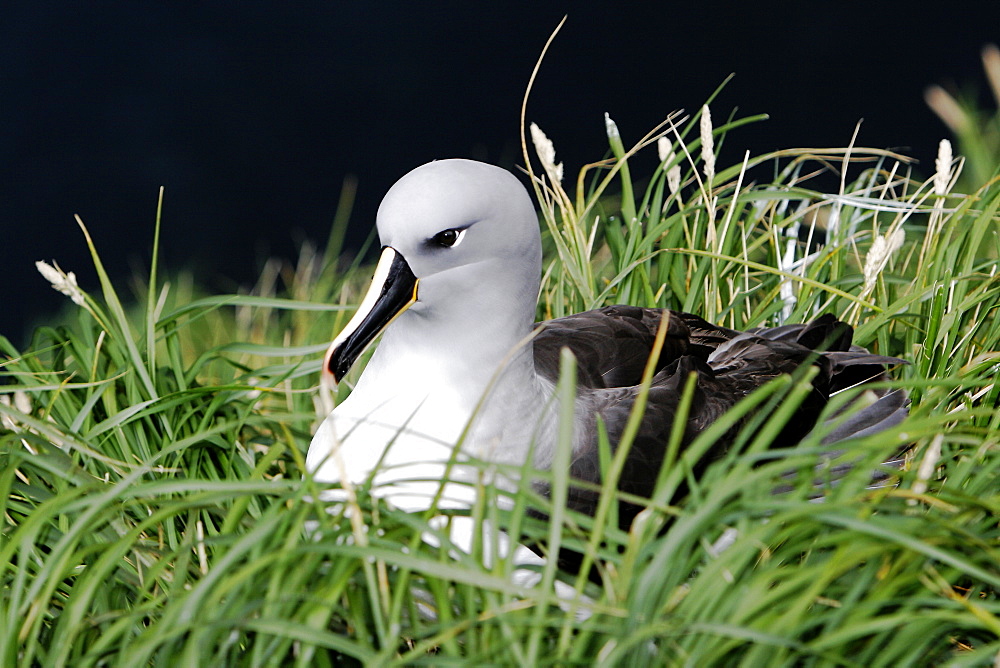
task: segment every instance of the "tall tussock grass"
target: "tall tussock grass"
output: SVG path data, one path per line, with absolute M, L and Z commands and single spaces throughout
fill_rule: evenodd
M 435 513 L 402 514 L 360 490 L 355 513 L 328 512 L 303 464 L 310 434 L 330 406 L 317 390 L 320 353 L 358 301 L 370 269 L 360 261 L 344 265 L 340 244 L 347 215 L 340 215 L 325 249 L 303 248 L 297 265 L 269 264 L 247 294 L 206 297 L 182 280 L 163 281 L 154 262 L 138 304 L 129 307 L 100 265 L 99 245 L 79 223 L 98 271 L 100 289 L 88 295 L 62 269 L 47 268 L 45 276 L 77 302 L 78 318 L 38 330 L 23 351 L 0 337 L 0 505 L 0 665 L 393 665 L 474 663 L 496 665 L 994 665 L 1000 655 L 1000 447 L 998 441 L 1000 186 L 996 178 L 967 193 L 952 190 L 963 165 L 943 142 L 934 178 L 916 181 L 904 156 L 861 147 L 791 150 L 716 165 L 722 137 L 756 118 L 712 122 L 710 102 L 690 117 L 678 113 L 630 147 L 608 117 L 609 154 L 569 180 L 546 133 L 534 126 L 524 161 L 539 204 L 547 253 L 538 315 L 545 319 L 613 303 L 676 308 L 737 328 L 798 322 L 829 312 L 856 326 L 855 343 L 911 361 L 892 382 L 911 393 L 911 416 L 898 427 L 842 445 L 853 468 L 835 484 L 815 486 L 819 437 L 775 451 L 768 446 L 789 416 L 780 409 L 800 381 L 788 378 L 766 387 L 718 425 L 723 430 L 753 405 L 769 406 L 736 447 L 695 480 L 689 472 L 697 453 L 680 453 L 629 532 L 619 530 L 612 512 L 589 519 L 521 489 L 508 513 L 492 502 L 498 491 L 484 484 L 471 514 L 520 538 L 578 550 L 594 568 L 598 581 L 548 568 L 536 588 L 514 584 L 508 559 L 453 550 Z M 909 463 L 890 483 L 871 488 L 871 470 L 909 445 Z M 841 186 L 832 192 L 813 185 L 817 174 L 836 174 Z M 553 577 L 580 595 L 571 601 L 554 595 Z M 653 170 L 637 174 L 642 151 L 657 155 Z M 527 515 L 528 507 L 547 513 L 551 525 Z M 683 483 L 689 491 L 679 503 L 672 495 Z M 555 470 L 554 490 L 567 475 Z

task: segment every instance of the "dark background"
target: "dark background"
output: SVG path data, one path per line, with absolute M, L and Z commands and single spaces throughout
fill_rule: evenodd
M 784 147 L 847 145 L 858 120 L 864 119 L 858 144 L 900 150 L 921 160 L 925 173 L 931 173 L 937 142 L 949 133 L 923 103 L 923 89 L 931 83 L 986 86 L 978 55 L 983 44 L 1000 39 L 1000 3 L 644 3 L 314 2 L 112 2 L 100 3 L 34 2 L 3 6 L 0 22 L 0 332 L 23 344 L 28 328 L 68 303 L 34 270 L 35 259 L 55 260 L 88 290 L 97 291 L 96 275 L 73 213 L 83 217 L 110 272 L 123 286 L 133 267 L 148 267 L 158 187 L 166 186 L 161 255 L 169 268 L 193 267 L 212 290 L 228 291 L 253 280 L 267 255 L 294 257 L 299 240 L 325 241 L 345 176 L 356 175 L 359 185 L 352 220 L 353 239 L 366 236 L 382 193 L 404 172 L 434 158 L 471 157 L 511 167 L 521 162 L 517 118 L 526 81 L 549 33 L 565 13 L 570 17 L 546 58 L 527 111 L 553 141 L 569 175 L 607 151 L 603 114 L 610 111 L 628 146 L 675 109 L 696 110 L 729 73 L 737 74 L 712 107 L 718 121 L 738 107 L 741 114 L 769 113 L 771 119 L 730 133 L 722 163 L 735 163 L 747 148 L 755 154 Z

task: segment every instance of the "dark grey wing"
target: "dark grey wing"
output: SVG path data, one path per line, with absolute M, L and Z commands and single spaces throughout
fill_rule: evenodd
M 792 445 L 814 428 L 831 394 L 844 388 L 886 379 L 885 366 L 904 363 L 901 359 L 870 354 L 852 343 L 852 328 L 826 315 L 806 325 L 792 325 L 743 333 L 711 325 L 696 316 L 671 311 L 671 317 L 688 331 L 687 347 L 675 343 L 673 359 L 663 362 L 653 379 L 641 425 L 628 454 L 617 486 L 620 491 L 646 499 L 653 494 L 687 377 L 695 373 L 696 380 L 690 413 L 682 435 L 681 452 L 708 426 L 748 394 L 781 374 L 790 374 L 806 364 L 818 367 L 812 391 L 775 441 L 775 446 Z M 597 435 L 598 418 L 604 424 L 613 453 L 616 449 L 638 394 L 638 387 L 599 386 L 596 382 L 579 393 L 584 420 L 577 427 L 585 430 L 571 464 L 570 476 L 590 486 L 570 486 L 568 507 L 593 516 L 600 496 L 593 488 L 602 482 Z M 832 429 L 823 440 L 824 446 L 882 430 L 899 423 L 907 414 L 908 399 L 902 390 L 872 389 L 868 399 L 858 399 L 830 418 Z M 743 423 L 723 434 L 694 467 L 693 474 L 698 478 L 707 466 L 727 452 Z M 643 507 L 622 501 L 618 502 L 619 527 L 626 531 Z M 580 555 L 561 549 L 558 559 L 561 567 L 575 571 L 580 567 Z M 644 362 L 640 346 L 628 373 L 640 375 Z M 607 353 L 589 352 L 588 360 L 611 359 Z M 548 341 L 549 350 L 558 360 L 558 341 Z M 824 479 L 836 478 L 839 473 L 826 467 Z M 887 475 L 876 471 L 871 479 L 875 485 Z M 885 464 L 893 466 L 902 460 L 899 452 Z M 652 318 L 646 309 L 632 323 Z M 588 348 L 570 346 L 578 356 Z M 646 325 L 647 335 L 656 330 Z
M 769 340 L 797 343 L 813 350 L 850 350 L 853 333 L 853 329 L 845 323 L 838 321 L 833 315 L 825 314 L 808 323 L 804 324 L 792 324 L 769 328 L 755 328 L 747 332 Z
M 723 378 L 731 380 L 733 388 L 752 389 L 760 384 L 754 376 L 775 376 L 781 373 L 792 373 L 797 366 L 807 362 L 819 367 L 820 372 L 813 380 L 815 392 L 807 398 L 799 412 L 818 415 L 830 396 L 848 389 L 888 380 L 885 368 L 908 363 L 899 358 L 873 354 L 852 342 L 853 328 L 829 315 L 825 315 L 809 323 L 755 330 L 738 336 L 716 349 L 709 358 L 709 363 Z M 824 429 L 833 428 L 823 439 L 824 445 L 886 429 L 899 423 L 907 415 L 908 400 L 905 392 L 881 387 L 868 389 L 875 401 L 862 398 L 849 403 L 829 419 Z M 799 431 L 789 431 L 783 435 L 794 442 L 815 426 L 815 421 L 804 421 L 797 418 L 794 422 L 799 426 Z M 844 414 L 851 414 L 845 421 Z
M 847 406 L 829 420 L 831 428 L 821 441 L 825 446 L 851 438 L 863 437 L 889 428 L 898 424 L 908 415 L 909 400 L 906 392 L 900 389 L 887 390 L 880 387 L 878 390 L 870 390 L 872 397 L 869 404 L 863 397 Z M 893 459 L 892 464 L 902 464 L 897 459 Z
M 826 314 L 809 323 L 754 330 L 757 336 L 776 341 L 791 341 L 820 352 L 828 364 L 829 378 L 826 392 L 828 396 L 853 388 L 889 380 L 885 368 L 909 363 L 899 358 L 873 354 L 863 347 L 853 344 L 853 328 Z M 860 437 L 887 429 L 900 423 L 908 413 L 909 400 L 905 390 L 868 387 L 868 395 L 847 404 L 827 421 L 823 428 L 829 430 L 821 440 L 827 446 L 849 438 Z M 897 468 L 902 465 L 906 446 L 885 464 Z M 874 478 L 885 477 L 883 473 L 876 473 Z M 829 455 L 834 456 L 839 452 L 833 450 Z
M 852 329 L 830 317 L 800 325 L 748 333 L 727 331 L 707 325 L 698 334 L 706 347 L 716 346 L 704 361 L 698 354 L 681 355 L 666 365 L 654 376 L 640 429 L 629 452 L 619 483 L 620 490 L 643 498 L 652 494 L 681 398 L 684 384 L 690 374 L 697 375 L 693 400 L 681 443 L 682 451 L 700 433 L 744 397 L 779 376 L 794 373 L 805 364 L 819 369 L 812 381 L 813 389 L 775 440 L 775 447 L 792 446 L 815 427 L 831 395 L 844 387 L 885 379 L 885 365 L 903 363 L 900 359 L 870 354 L 851 344 Z M 600 459 L 597 443 L 597 419 L 603 422 L 613 449 L 618 445 L 638 393 L 637 386 L 588 390 L 581 395 L 585 414 L 590 416 L 581 427 L 585 430 L 571 467 L 572 478 L 600 485 Z M 905 392 L 874 389 L 874 400 L 857 400 L 829 419 L 833 430 L 822 440 L 825 445 L 888 428 L 902 420 L 908 412 Z M 742 424 L 738 424 L 718 440 L 706 457 L 696 465 L 695 475 L 728 450 Z M 592 514 L 598 501 L 595 491 L 578 489 L 571 494 L 571 507 Z M 619 505 L 622 528 L 627 528 L 638 509 L 628 504 Z M 679 313 L 676 319 L 698 332 L 699 324 Z M 829 346 L 845 349 L 823 352 Z
M 535 367 L 539 375 L 553 382 L 558 379 L 559 355 L 562 347 L 568 347 L 577 359 L 577 378 L 579 387 L 591 388 L 627 387 L 638 384 L 652 350 L 657 329 L 663 315 L 673 312 L 662 309 L 648 309 L 626 306 L 612 306 L 539 323 L 541 331 L 534 340 Z M 687 352 L 689 333 L 687 326 L 678 318 L 670 317 L 665 341 L 656 369 L 661 368 Z
M 700 317 L 689 313 L 676 312 L 676 317 L 686 325 L 690 332 L 690 352 L 704 359 L 714 350 L 728 341 L 741 334 L 741 332 L 712 324 Z
M 541 331 L 534 341 L 535 364 L 538 374 L 554 382 L 558 376 L 559 349 L 566 346 L 574 353 L 578 364 L 578 383 L 581 387 L 596 388 L 628 387 L 638 384 L 651 352 L 661 318 L 669 317 L 666 340 L 654 370 L 658 372 L 684 355 L 694 355 L 704 361 L 716 347 L 740 333 L 713 325 L 695 315 L 664 309 L 653 309 L 619 305 L 606 307 L 540 323 Z
M 670 433 L 676 418 L 686 380 L 693 373 L 696 377 L 692 402 L 681 440 L 681 450 L 691 443 L 698 434 L 735 404 L 742 396 L 729 390 L 710 367 L 696 356 L 686 355 L 675 360 L 655 376 L 651 385 L 642 422 L 629 450 L 618 484 L 618 490 L 646 499 L 652 495 L 663 460 Z M 589 432 L 580 439 L 582 445 L 575 450 L 570 472 L 572 478 L 599 485 L 602 479 L 598 443 L 598 419 L 602 422 L 607 434 L 612 453 L 616 452 L 639 392 L 638 387 L 596 389 L 582 396 L 592 417 L 582 427 Z M 569 507 L 584 513 L 594 514 L 599 500 L 598 494 L 591 489 L 573 487 L 568 502 Z M 696 474 L 711 461 L 725 452 L 732 438 L 732 433 L 723 436 L 716 444 L 712 453 L 696 466 Z M 619 525 L 626 530 L 641 507 L 625 502 L 619 504 Z

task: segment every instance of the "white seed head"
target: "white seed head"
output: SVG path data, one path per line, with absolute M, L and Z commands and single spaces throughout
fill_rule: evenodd
M 676 155 L 672 148 L 671 142 L 664 136 L 659 138 L 657 142 L 658 153 L 661 163 L 664 167 L 675 161 Z M 668 168 L 666 174 L 667 185 L 672 194 L 676 194 L 680 187 L 681 173 L 680 163 L 678 163 Z
M 941 457 L 944 437 L 943 434 L 938 434 L 931 442 L 925 451 L 917 472 L 917 480 L 913 483 L 912 490 L 917 494 L 924 494 L 928 488 L 928 482 L 931 478 Z
M 703 105 L 700 120 L 701 153 L 706 181 L 706 185 L 711 185 L 715 177 L 715 167 L 714 144 L 712 133 L 712 121 L 710 111 L 708 105 Z
M 45 279 L 49 281 L 54 289 L 71 298 L 74 303 L 81 306 L 85 305 L 84 293 L 79 287 L 73 272 L 63 272 L 56 262 L 54 267 L 43 261 L 36 261 L 36 267 Z
M 668 186 L 672 194 L 675 194 L 679 191 L 681 182 L 681 171 L 680 164 L 676 164 L 668 170 L 666 177 Z
M 672 144 L 666 136 L 660 136 L 657 141 L 657 148 L 658 154 L 661 164 L 669 161 L 673 157 Z
M 0 416 L 0 427 L 10 431 L 15 431 L 17 426 L 15 421 L 5 413 Z M 9 407 L 11 406 L 11 401 L 10 396 L 6 394 L 2 394 L 0 397 L 0 404 Z
M 616 124 L 610 117 L 609 113 L 605 112 L 605 116 L 606 132 L 608 137 L 611 139 L 615 139 L 620 138 L 620 134 Z
M 940 142 L 937 157 L 935 161 L 936 172 L 934 178 L 934 190 L 937 195 L 943 195 L 947 194 L 951 176 L 951 166 L 953 159 L 952 147 L 949 140 L 943 138 Z
M 897 228 L 888 238 L 884 235 L 879 235 L 872 244 L 867 254 L 864 269 L 865 286 L 863 290 L 868 291 L 873 287 L 878 276 L 884 268 L 893 254 L 901 247 L 905 239 L 905 234 L 901 228 Z
M 13 393 L 13 403 L 11 400 L 11 395 L 7 394 L 0 395 L 0 403 L 8 407 L 13 406 L 16 410 L 25 415 L 31 415 L 31 401 L 29 395 L 23 391 L 18 390 Z M 0 426 L 11 431 L 19 431 L 18 422 L 13 418 L 3 414 L 0 418 Z
M 560 183 L 563 176 L 563 163 L 555 164 L 555 151 L 553 143 L 535 123 L 531 123 L 530 128 L 531 137 L 536 151 L 546 173 L 553 183 Z
M 14 406 L 21 412 L 27 415 L 31 413 L 31 401 L 29 395 L 23 391 L 14 391 Z

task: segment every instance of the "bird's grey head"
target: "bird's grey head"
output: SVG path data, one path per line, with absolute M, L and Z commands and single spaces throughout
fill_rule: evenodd
M 531 329 L 540 281 L 541 249 L 538 220 L 527 191 L 511 173 L 494 166 L 469 160 L 453 159 L 430 162 L 407 173 L 386 193 L 377 213 L 377 228 L 384 249 L 375 280 L 359 311 L 330 347 L 323 367 L 340 379 L 363 348 L 387 327 L 410 346 L 419 340 L 438 346 L 477 340 L 476 354 L 482 354 L 484 338 L 505 351 Z
M 386 194 L 378 210 L 377 227 L 382 245 L 392 247 L 406 259 L 416 277 L 423 282 L 434 274 L 485 261 L 502 263 L 516 271 L 535 259 L 539 264 L 531 273 L 540 272 L 540 246 L 537 216 L 525 189 L 512 174 L 495 166 L 470 160 L 450 159 L 432 162 L 418 167 L 401 178 Z
M 409 172 L 388 191 L 378 210 L 377 225 L 381 243 L 394 249 L 404 258 L 420 283 L 415 311 L 431 307 L 446 308 L 446 303 L 478 298 L 481 302 L 494 292 L 505 293 L 529 304 L 533 314 L 541 268 L 541 248 L 537 215 L 525 189 L 512 174 L 495 166 L 470 160 L 450 159 L 428 163 Z

